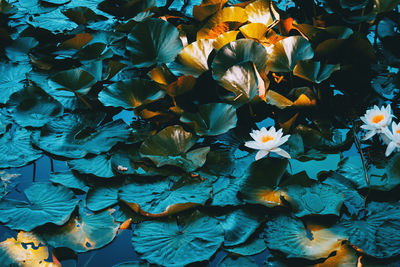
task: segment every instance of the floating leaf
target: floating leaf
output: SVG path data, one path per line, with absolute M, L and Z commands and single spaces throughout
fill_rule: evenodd
M 182 44 L 180 39 L 178 30 L 171 24 L 163 20 L 151 18 L 137 23 L 132 29 L 128 37 L 127 49 L 131 54 L 131 62 L 137 67 L 148 67 L 157 63 L 167 63 L 172 62 L 181 50 L 182 48 Z
M 227 44 L 233 41 L 235 41 L 239 32 L 240 31 L 229 31 L 223 33 L 216 38 L 213 43 L 214 48 L 218 50 L 220 49 Z
M 39 229 L 35 232 L 49 244 L 53 247 L 67 247 L 77 252 L 85 252 L 91 250 L 100 248 L 106 245 L 112 241 L 116 235 L 119 225 L 120 224 L 114 222 L 113 216 L 111 215 L 111 211 L 107 210 L 96 214 L 91 214 L 84 211 L 82 206 L 79 211 L 79 216 L 73 217 L 64 225 L 60 227 L 48 227 Z
M 224 133 L 235 127 L 237 122 L 236 109 L 232 105 L 221 103 L 212 103 L 210 104 L 205 104 L 198 107 L 198 112 L 194 114 L 192 113 L 185 113 L 181 116 L 180 121 L 188 124 L 192 126 L 197 134 L 201 136 L 204 135 L 219 135 Z
M 193 16 L 196 20 L 201 21 L 205 20 L 206 18 L 215 13 L 223 7 L 227 1 L 228 0 L 205 0 L 199 5 L 195 5 L 193 8 Z
M 24 191 L 29 202 L 14 200 L 2 200 L 0 203 L 0 221 L 12 229 L 18 229 L 26 231 L 30 231 L 36 227 L 48 223 L 53 223 L 59 225 L 61 225 L 68 221 L 70 215 L 75 208 L 78 202 L 78 200 L 74 198 L 73 192 L 62 186 L 55 186 L 48 183 L 38 183 L 34 184 Z
M 332 73 L 340 69 L 340 65 L 338 64 L 335 65 L 331 64 L 323 64 L 322 65 L 320 61 L 313 61 L 310 60 L 306 61 L 299 61 L 295 67 L 293 71 L 293 74 L 304 79 L 311 81 L 311 82 L 320 83 L 325 80 L 329 78 Z
M 34 161 L 42 156 L 42 151 L 33 148 L 31 141 L 31 132 L 23 128 L 16 128 L 16 129 L 8 131 L 1 136 L 0 137 L 0 168 L 19 167 L 26 165 L 29 163 Z
M 50 181 L 57 184 L 60 184 L 66 187 L 73 189 L 78 189 L 84 192 L 88 192 L 89 188 L 83 179 L 75 175 L 72 171 L 68 170 L 68 171 L 59 172 L 55 172 L 50 174 Z
M 357 266 L 358 261 L 358 257 L 359 257 L 354 249 L 347 245 L 342 245 L 339 250 L 336 251 L 336 254 L 326 259 L 323 263 L 319 263 L 313 266 L 316 267 L 336 267 Z
M 345 237 L 340 235 L 337 229 L 333 228 L 325 228 L 318 225 L 310 225 L 307 227 L 311 234 L 311 237 L 308 236 L 306 229 L 301 221 L 285 216 L 280 216 L 267 222 L 267 228 L 265 231 L 266 236 L 265 238 L 268 248 L 280 251 L 284 253 L 290 258 L 298 258 L 299 257 L 311 260 L 315 260 L 328 257 L 331 253 L 340 249 L 342 241 Z
M 151 136 L 143 142 L 140 148 L 140 153 L 143 157 L 151 159 L 156 165 L 158 167 L 166 165 L 171 165 L 180 167 L 188 171 L 192 171 L 202 166 L 205 162 L 206 156 L 210 149 L 209 147 L 204 147 L 188 151 L 193 146 L 198 138 L 194 138 L 190 132 L 186 132 L 181 126 L 176 125 L 174 126 L 170 126 L 164 129 L 155 135 Z
M 91 174 L 99 177 L 110 178 L 115 176 L 112 166 L 111 159 L 110 161 L 111 156 L 106 154 L 102 154 L 94 156 L 78 159 L 68 161 L 68 166 L 72 169 L 82 173 Z
M 129 109 L 138 107 L 142 105 L 150 103 L 159 99 L 165 96 L 165 92 L 154 82 L 147 80 L 135 78 L 133 79 L 123 80 L 104 88 L 99 94 L 99 100 L 106 106 L 123 107 L 121 108 Z
M 242 244 L 247 241 L 247 240 L 255 231 L 261 223 L 262 217 L 258 215 L 244 209 L 241 209 L 234 211 L 228 215 L 224 218 L 220 220 L 221 225 L 224 230 L 225 236 L 224 246 L 234 246 Z
M 197 78 L 199 76 L 203 73 L 208 70 L 208 58 L 210 54 L 214 48 L 213 44 L 213 40 L 205 39 L 201 39 L 194 42 L 183 48 L 176 58 L 174 62 L 168 64 L 169 69 L 176 75 L 191 75 Z
M 229 252 L 244 256 L 248 256 L 258 254 L 262 252 L 267 248 L 265 243 L 263 239 L 256 238 L 252 238 L 254 239 L 249 240 L 243 244 L 233 247 L 224 247 L 224 250 L 229 251 Z
M 305 187 L 301 185 L 292 185 L 285 187 L 286 194 L 285 198 L 291 205 L 294 211 L 296 216 L 301 217 L 308 215 L 340 215 L 340 210 L 345 198 L 343 194 L 340 190 L 326 184 L 315 184 L 310 187 Z
M 245 10 L 248 16 L 248 21 L 252 23 L 261 23 L 267 26 L 271 25 L 274 21 L 274 18 L 272 17 L 272 13 L 270 9 L 270 4 L 271 6 L 270 0 L 258 0 L 248 4 L 245 8 Z
M 226 256 L 218 265 L 218 267 L 235 267 L 233 266 L 241 267 L 239 266 L 257 267 L 258 265 L 254 259 L 247 257 Z
M 291 72 L 299 61 L 313 58 L 314 54 L 313 50 L 310 43 L 304 38 L 300 36 L 292 36 L 284 39 L 276 43 L 271 49 L 268 55 L 267 69 L 277 72 Z
M 25 85 L 21 82 L 26 79 L 26 75 L 32 68 L 28 65 L 21 64 L 19 65 L 0 63 L 0 71 L 2 74 L 0 78 L 0 91 L 1 89 L 0 102 L 1 104 L 5 104 L 8 100 L 11 95 L 16 92 L 22 89 Z
M 239 26 L 243 23 L 247 21 L 247 15 L 244 9 L 239 7 L 227 7 L 220 10 L 211 17 L 205 24 L 197 33 L 197 40 L 204 39 L 214 39 L 218 37 L 221 33 L 227 32 L 236 28 L 238 28 L 234 26 Z
M 264 47 L 256 42 L 252 40 L 244 39 L 241 39 L 231 42 L 220 49 L 217 53 L 212 63 L 213 78 L 219 82 L 225 74 L 232 66 L 247 62 L 250 62 L 254 63 L 258 71 L 261 72 L 265 70 L 266 66 L 267 57 L 267 53 Z
M 81 69 L 73 69 L 60 72 L 55 75 L 50 79 L 49 84 L 53 88 L 66 90 L 84 95 L 90 91 L 91 87 L 96 81 L 94 77 L 88 72 Z
M 51 120 L 58 116 L 62 114 L 63 108 L 61 104 L 57 101 L 52 98 L 39 88 L 33 87 L 28 87 L 12 95 L 7 103 L 8 110 L 11 111 L 14 121 L 18 123 L 21 127 L 42 127 Z
M 63 116 L 52 121 L 42 128 L 40 132 L 36 132 L 33 137 L 34 143 L 42 149 L 52 154 L 64 157 L 75 158 L 81 158 L 90 153 L 97 154 L 107 151 L 112 147 L 119 142 L 126 141 L 129 136 L 130 131 L 125 123 L 121 120 L 114 121 L 98 126 L 98 123 L 102 121 L 102 116 L 97 114 L 85 115 L 64 114 Z
M 132 242 L 135 249 L 138 253 L 142 254 L 142 258 L 152 263 L 167 266 L 182 266 L 194 262 L 208 260 L 217 250 L 223 242 L 223 231 L 217 220 L 211 217 L 196 215 L 192 215 L 180 219 L 178 225 L 175 219 L 167 221 L 153 221 L 143 222 L 137 225 L 133 233 Z
M 62 32 L 68 30 L 72 30 L 78 26 L 75 22 L 70 21 L 59 9 L 55 10 L 48 13 L 43 13 L 37 16 L 33 16 L 31 20 L 27 20 L 27 24 L 28 23 L 34 27 L 39 28 L 40 28 L 53 32 L 57 33 Z
M 52 262 L 44 261 L 49 258 L 49 251 L 47 247 L 42 245 L 45 243 L 32 233 L 20 231 L 18 234 L 17 239 L 11 237 L 0 243 L 0 261 L 3 266 L 23 266 L 29 267 L 34 266 L 49 267 L 53 267 L 62 266 Z

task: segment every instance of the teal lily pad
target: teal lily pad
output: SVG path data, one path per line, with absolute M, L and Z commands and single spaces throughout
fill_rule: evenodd
M 148 158 L 151 160 L 159 167 L 166 165 L 171 165 L 179 167 L 188 171 L 193 171 L 202 166 L 203 166 L 206 160 L 206 156 L 210 149 L 210 147 L 205 147 L 199 148 L 189 151 L 190 148 L 196 143 L 197 139 L 190 132 L 186 132 L 182 127 L 178 125 L 170 126 L 162 130 L 155 135 L 151 136 L 142 143 L 139 151 L 142 157 Z
M 34 27 L 43 29 L 47 30 L 51 32 L 58 33 L 69 30 L 71 30 L 75 29 L 78 25 L 74 22 L 68 19 L 68 17 L 63 14 L 60 10 L 61 9 L 57 9 L 55 10 L 47 13 L 43 13 L 37 16 L 32 16 L 32 20 L 27 20 L 27 23 L 33 26 Z
M 290 258 L 303 258 L 311 260 L 315 260 L 328 257 L 331 253 L 340 249 L 342 241 L 346 239 L 346 238 L 341 232 L 339 228 L 332 227 L 330 228 L 325 228 L 319 225 L 309 225 L 305 227 L 302 221 L 286 216 L 279 216 L 272 220 L 267 222 L 267 227 L 265 231 L 265 240 L 269 249 L 278 250 L 284 253 Z M 308 230 L 312 234 L 308 237 Z
M 179 33 L 175 26 L 163 20 L 159 19 L 151 18 L 138 23 L 132 28 L 131 32 L 128 36 L 127 49 L 131 54 L 131 62 L 137 67 L 148 67 L 158 63 L 167 63 L 172 62 L 181 50 L 182 48 L 182 43 L 179 37 Z
M 224 133 L 228 131 L 236 126 L 237 120 L 236 109 L 232 105 L 221 103 L 212 103 L 199 106 L 197 113 L 185 113 L 181 116 L 180 121 L 188 124 L 192 126 L 197 134 L 201 136 L 204 135 L 219 135 Z
M 34 161 L 42 156 L 42 151 L 33 148 L 31 140 L 31 132 L 23 128 L 12 128 L 5 133 L 0 137 L 0 168 L 19 167 L 26 165 L 29 163 Z
M 262 221 L 262 216 L 256 214 L 250 211 L 244 209 L 240 209 L 233 212 L 226 216 L 221 218 L 220 222 L 225 234 L 224 246 L 234 246 L 242 244 L 247 241 L 247 240 L 256 230 L 260 225 Z
M 296 65 L 299 61 L 313 58 L 314 52 L 310 43 L 306 39 L 301 36 L 291 36 L 283 39 L 276 43 L 272 48 L 268 55 L 267 69 L 271 71 L 278 72 L 289 72 L 293 71 Z
M 144 104 L 147 104 L 160 99 L 166 95 L 165 91 L 161 89 L 157 83 L 147 80 L 135 78 L 133 79 L 123 80 L 104 88 L 99 94 L 99 100 L 106 106 L 121 107 L 125 109 L 129 109 L 136 108 Z
M 62 71 L 53 76 L 49 81 L 50 86 L 59 90 L 65 90 L 70 91 L 74 93 L 78 93 L 82 95 L 86 95 L 90 90 L 92 85 L 96 83 L 95 77 L 88 72 L 84 70 L 80 69 L 72 69 L 70 70 Z
M 112 121 L 99 126 L 98 123 L 102 121 L 103 117 L 98 114 L 79 115 L 71 114 L 65 114 L 61 117 L 59 117 L 47 124 L 39 131 L 33 135 L 33 140 L 36 145 L 42 149 L 52 154 L 63 157 L 76 158 L 81 158 L 88 154 L 98 154 L 109 150 L 119 142 L 126 141 L 130 135 L 130 131 L 128 127 L 122 120 Z
M 62 225 L 67 222 L 71 214 L 79 201 L 74 196 L 73 192 L 62 186 L 57 186 L 47 183 L 37 183 L 34 184 L 24 191 L 27 198 L 28 202 L 16 200 L 5 199 L 0 202 L 0 221 L 12 229 L 18 229 L 26 231 L 30 231 L 36 227 L 48 223 Z
M 68 171 L 59 172 L 55 172 L 50 174 L 50 181 L 56 184 L 60 184 L 66 187 L 73 189 L 78 189 L 84 192 L 88 192 L 89 188 L 87 185 L 86 181 L 80 177 L 74 174 L 72 171 L 68 170 Z
M 285 198 L 291 205 L 294 211 L 296 216 L 301 217 L 308 215 L 335 215 L 339 216 L 341 207 L 345 199 L 344 194 L 338 189 L 332 186 L 325 184 L 317 184 L 317 183 L 309 187 L 305 187 L 301 185 L 291 185 L 284 188 L 286 192 Z
M 15 93 L 11 96 L 7 104 L 8 109 L 12 115 L 14 121 L 18 123 L 21 127 L 41 127 L 56 117 L 62 115 L 63 109 L 62 105 L 40 89 L 36 87 L 28 87 L 23 90 Z
M 30 65 L 20 64 L 20 65 L 0 63 L 0 73 L 2 73 L 0 80 L 0 91 L 1 89 L 0 102 L 1 104 L 5 104 L 8 100 L 11 95 L 16 92 L 22 89 L 25 85 L 21 82 L 26 78 L 26 74 L 32 69 Z
M 232 247 L 224 247 L 224 251 L 225 250 L 232 253 L 240 255 L 245 256 L 255 255 L 260 253 L 267 249 L 267 247 L 263 239 L 257 238 L 251 238 L 244 243 L 240 245 Z
M 101 187 L 97 187 L 88 191 L 88 193 L 86 197 L 86 207 L 91 210 L 94 211 L 99 211 L 107 208 L 118 203 L 118 198 L 119 186 L 117 185 L 118 186 Z
M 226 72 L 229 69 L 233 66 L 242 63 L 249 62 L 253 62 L 259 72 L 264 71 L 266 67 L 267 57 L 267 53 L 265 48 L 260 44 L 252 40 L 248 39 L 241 39 L 239 40 L 233 41 L 227 44 L 218 51 L 213 61 L 211 66 L 214 80 L 220 81 L 223 76 Z
M 110 158 L 111 156 L 107 154 L 99 154 L 101 155 L 88 156 L 84 158 L 71 160 L 67 162 L 70 168 L 77 171 L 81 173 L 90 174 L 94 175 L 99 177 L 110 178 L 115 176 L 112 166 Z
M 238 198 L 237 196 L 239 192 L 242 180 L 238 179 L 232 179 L 225 177 L 220 177 L 213 185 L 213 194 L 212 201 L 210 204 L 213 206 L 236 206 L 241 204 L 242 203 Z
M 333 72 L 338 70 L 340 69 L 340 65 L 339 64 L 333 65 L 335 64 L 322 64 L 321 62 L 317 61 L 307 60 L 309 61 L 299 61 L 293 70 L 293 74 L 306 80 L 313 82 L 318 83 L 318 84 L 325 80 L 329 78 Z
M 223 230 L 216 219 L 198 214 L 194 214 L 186 217 L 181 217 L 177 220 L 159 221 L 151 221 L 143 222 L 137 225 L 133 233 L 132 242 L 135 250 L 141 254 L 142 258 L 151 263 L 166 266 L 181 266 L 195 262 L 209 260 L 221 245 L 223 241 Z
M 397 203 L 386 203 L 372 202 L 366 205 L 366 213 L 364 218 L 356 219 L 346 219 L 341 222 L 341 225 L 348 236 L 349 242 L 367 254 L 377 258 L 388 258 L 396 256 L 400 254 L 400 205 Z
M 75 217 L 71 217 L 69 221 L 64 225 L 60 227 L 51 227 L 41 228 L 35 231 L 36 233 L 50 245 L 55 248 L 60 247 L 66 247 L 78 252 L 85 252 L 91 250 L 100 248 L 106 245 L 112 241 L 116 235 L 119 227 L 119 223 L 114 222 L 110 209 L 99 213 L 93 214 L 88 213 L 83 210 L 83 206 L 79 210 L 79 215 Z
M 248 257 L 234 256 L 226 256 L 218 265 L 218 267 L 244 267 L 242 266 L 251 267 L 255 267 L 259 266 L 254 259 Z
M 285 204 L 282 201 L 281 196 L 284 192 L 278 187 L 281 177 L 285 173 L 288 162 L 286 159 L 272 158 L 265 158 L 260 160 L 253 162 L 248 169 L 246 176 L 240 191 L 243 198 L 246 202 L 254 204 L 261 204 L 270 207 L 281 206 Z

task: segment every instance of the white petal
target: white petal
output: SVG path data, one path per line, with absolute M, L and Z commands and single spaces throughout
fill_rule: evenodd
M 267 150 L 262 150 L 258 151 L 255 157 L 255 159 L 256 161 L 266 156 L 267 154 L 268 156 L 269 151 Z
M 368 124 L 367 120 L 365 116 L 361 116 L 363 117 L 360 117 L 361 121 L 365 123 L 366 124 Z
M 372 130 L 368 132 L 367 132 L 365 136 L 363 138 L 364 141 L 369 139 L 375 135 L 376 134 L 376 130 Z
M 376 126 L 371 125 L 368 124 L 360 126 L 360 128 L 367 130 L 372 130 L 376 129 Z
M 288 158 L 290 159 L 291 157 L 289 153 L 288 153 L 284 150 L 280 148 L 274 148 L 276 149 L 272 149 L 271 152 L 273 152 L 283 157 Z
M 283 144 L 288 141 L 288 140 L 290 136 L 291 135 L 286 135 L 282 137 L 279 141 L 280 142 L 277 142 L 276 146 L 279 146 Z
M 391 142 L 391 144 L 390 142 L 386 150 L 385 155 L 387 157 L 393 152 L 396 147 L 396 143 L 395 142 Z
M 257 132 L 253 131 L 254 132 L 250 133 L 250 135 L 254 140 L 258 140 L 259 138 L 258 139 L 259 134 Z
M 253 141 L 247 141 L 249 142 L 245 142 L 245 146 L 253 149 L 261 149 L 261 147 L 257 142 Z

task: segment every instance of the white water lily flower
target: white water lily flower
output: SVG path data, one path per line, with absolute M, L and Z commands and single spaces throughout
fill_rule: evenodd
M 389 137 L 390 141 L 390 142 L 387 147 L 385 154 L 387 156 L 389 156 L 397 147 L 397 151 L 400 151 L 400 123 L 396 124 L 394 121 L 392 124 L 392 131 L 391 133 L 388 129 L 386 135 Z
M 283 136 L 282 129 L 277 131 L 272 125 L 268 130 L 264 127 L 261 128 L 261 130 L 254 130 L 249 134 L 255 141 L 249 141 L 245 143 L 245 147 L 246 146 L 250 148 L 259 150 L 254 160 L 258 160 L 266 156 L 271 152 L 273 152 L 286 158 L 291 158 L 289 154 L 285 151 L 279 147 L 287 141 L 290 135 Z
M 380 110 L 376 105 L 373 108 L 366 111 L 365 115 L 360 118 L 364 123 L 365 124 L 360 127 L 363 129 L 368 130 L 368 131 L 364 137 L 363 140 L 365 140 L 369 139 L 378 133 L 385 133 L 387 128 L 389 125 L 392 119 L 392 117 L 394 117 L 391 113 L 391 109 L 390 105 L 387 105 L 386 108 L 382 106 Z

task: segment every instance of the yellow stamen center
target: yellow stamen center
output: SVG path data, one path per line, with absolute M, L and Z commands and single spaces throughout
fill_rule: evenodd
M 274 140 L 274 137 L 272 137 L 268 135 L 264 136 L 261 138 L 261 140 L 264 144 L 265 143 L 269 141 Z
M 384 119 L 384 115 L 380 114 L 379 115 L 375 115 L 372 119 L 373 124 L 374 123 L 378 123 Z

